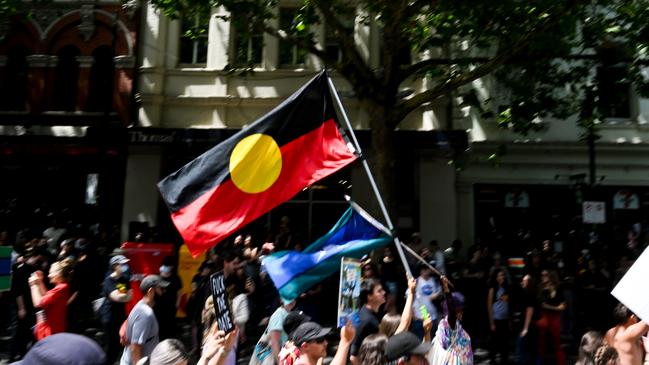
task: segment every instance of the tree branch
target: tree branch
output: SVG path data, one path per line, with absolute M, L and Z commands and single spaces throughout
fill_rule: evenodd
M 281 40 L 302 48 L 321 59 L 326 63 L 334 65 L 335 61 L 329 58 L 324 50 L 317 48 L 315 43 L 312 38 L 308 37 L 298 36 L 294 35 L 290 35 L 285 32 L 281 32 L 280 30 L 264 24 L 263 28 L 264 32 L 276 37 Z
M 325 24 L 332 27 L 334 31 L 334 35 L 340 47 L 345 63 L 335 62 L 336 69 L 343 74 L 352 85 L 360 98 L 364 95 L 367 88 L 374 88 L 378 87 L 378 83 L 369 66 L 360 54 L 355 44 L 353 36 L 349 37 L 346 33 L 344 27 L 330 6 L 330 4 L 325 4 L 320 1 L 314 1 L 315 6 L 321 13 L 325 20 Z
M 516 56 L 528 46 L 530 41 L 536 34 L 547 31 L 566 13 L 579 3 L 579 1 L 571 1 L 568 5 L 559 11 L 553 16 L 547 17 L 548 20 L 539 25 L 536 29 L 531 30 L 518 40 L 515 44 L 476 68 L 462 75 L 448 79 L 446 82 L 398 103 L 394 109 L 390 119 L 397 120 L 401 120 L 411 112 L 424 104 L 436 99 L 461 86 L 487 75 Z M 416 65 L 432 65 L 432 60 L 426 60 L 430 62 L 423 61 L 408 68 L 414 70 Z M 418 70 L 424 69 L 419 66 Z M 406 75 L 406 78 L 412 74 Z

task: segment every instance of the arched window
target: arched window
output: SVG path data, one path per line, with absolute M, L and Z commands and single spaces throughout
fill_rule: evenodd
M 7 62 L 5 66 L 4 78 L 0 83 L 0 110 L 11 111 L 23 111 L 27 109 L 28 75 L 28 66 L 26 58 L 28 51 L 24 46 L 15 46 L 8 51 L 7 58 Z
M 114 81 L 114 53 L 110 46 L 101 46 L 93 51 L 92 55 L 94 59 L 89 78 L 89 89 L 87 102 L 85 110 L 99 112 L 110 112 L 112 109 L 112 101 Z
M 58 62 L 55 70 L 54 87 L 52 97 L 51 110 L 66 111 L 72 111 L 76 110 L 77 102 L 79 67 L 77 59 L 80 53 L 78 48 L 74 46 L 65 46 L 58 51 Z

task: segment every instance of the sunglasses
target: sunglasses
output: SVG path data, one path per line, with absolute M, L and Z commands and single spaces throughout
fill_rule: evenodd
M 324 343 L 327 340 L 323 337 L 321 338 L 319 338 L 311 340 L 310 342 L 314 342 L 320 344 Z

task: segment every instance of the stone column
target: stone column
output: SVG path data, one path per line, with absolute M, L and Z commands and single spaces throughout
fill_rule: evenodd
M 77 110 L 85 110 L 86 104 L 89 92 L 89 79 L 91 68 L 94 62 L 94 57 L 90 56 L 79 56 L 76 58 L 79 65 L 78 85 L 77 102 Z

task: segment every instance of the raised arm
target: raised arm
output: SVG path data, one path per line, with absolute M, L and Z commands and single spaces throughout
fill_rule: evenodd
M 417 282 L 415 278 L 409 278 L 408 281 L 408 290 L 406 300 L 399 325 L 396 330 L 395 334 L 397 334 L 406 331 L 409 327 L 412 320 L 413 315 L 412 310 L 416 288 Z

